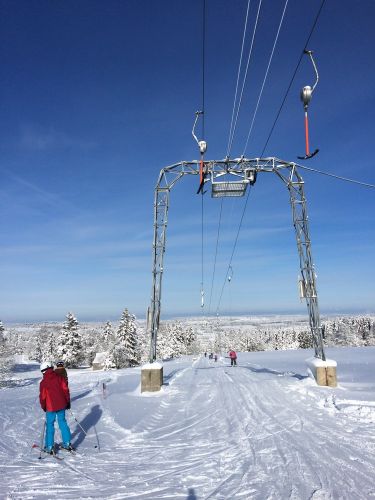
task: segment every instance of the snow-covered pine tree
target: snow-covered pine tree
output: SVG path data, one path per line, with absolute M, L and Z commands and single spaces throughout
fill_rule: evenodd
M 69 312 L 66 316 L 66 320 L 64 324 L 60 335 L 57 341 L 57 353 L 59 358 L 64 361 L 67 367 L 78 367 L 83 358 L 82 341 L 81 335 L 79 331 L 79 324 L 73 313 Z
M 197 344 L 197 338 L 195 332 L 192 327 L 188 327 L 185 331 L 184 340 L 186 351 L 187 354 L 192 354 L 195 352 L 199 352 L 199 347 Z
M 0 356 L 4 355 L 4 354 L 6 350 L 6 339 L 4 333 L 5 335 L 5 328 L 2 322 L 0 320 Z
M 0 333 L 0 388 L 5 385 L 6 385 L 6 381 L 12 361 L 12 356 L 11 356 L 13 352 L 10 348 L 8 339 L 5 336 L 5 328 L 3 327 Z
M 43 361 L 44 357 L 43 352 L 44 343 L 40 335 L 36 334 L 38 335 L 35 336 L 33 349 L 31 354 L 33 359 L 39 362 Z
M 52 361 L 57 357 L 57 351 L 56 340 L 54 332 L 51 331 L 48 335 L 43 351 L 43 359 L 48 361 Z
M 172 323 L 166 323 L 162 325 L 159 331 L 157 347 L 157 356 L 163 359 L 167 359 L 180 356 L 186 353 L 187 348 L 184 329 L 179 321 L 176 321 Z
M 137 332 L 136 319 L 134 315 L 129 313 L 128 309 L 125 309 L 122 314 L 116 336 L 115 344 L 112 350 L 113 358 L 117 368 L 139 365 L 140 355 L 137 343 Z
M 311 331 L 307 330 L 303 330 L 298 333 L 298 336 L 299 348 L 304 349 L 308 349 L 313 347 L 313 339 Z
M 150 337 L 149 332 L 142 329 L 141 331 L 137 331 L 137 338 L 140 355 L 140 363 L 145 363 L 149 361 L 150 353 Z
M 111 322 L 107 321 L 104 326 L 103 329 L 101 337 L 101 345 L 103 350 L 108 350 L 112 345 L 114 341 L 115 337 Z
M 171 329 L 171 340 L 173 346 L 174 356 L 181 356 L 182 354 L 186 354 L 185 332 L 183 327 L 180 321 L 173 322 Z

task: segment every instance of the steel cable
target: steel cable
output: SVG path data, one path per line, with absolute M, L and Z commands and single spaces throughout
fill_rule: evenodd
M 271 137 L 275 127 L 284 105 L 295 77 L 303 57 L 304 51 L 307 47 L 314 31 L 321 13 L 323 7 L 325 3 L 325 0 L 322 0 L 321 4 L 309 34 L 307 38 L 304 46 L 293 74 L 281 104 L 268 136 L 266 142 L 260 155 L 262 158 L 266 148 Z
M 242 103 L 243 94 L 248 72 L 248 70 L 251 58 L 254 42 L 256 32 L 259 18 L 260 11 L 262 3 L 262 0 L 260 0 L 258 5 L 258 9 L 255 23 L 253 33 L 251 44 L 248 57 L 242 86 L 239 100 L 235 119 L 232 132 L 231 138 L 229 144 L 228 142 L 227 156 L 230 156 L 230 153 L 232 146 L 235 133 L 239 114 Z
M 265 84 L 273 57 L 273 56 L 278 39 L 288 3 L 289 0 L 286 0 L 283 11 L 281 19 L 279 25 L 274 43 L 268 64 L 265 75 L 259 95 L 255 110 L 253 116 L 251 124 L 243 152 L 243 157 L 246 151 L 255 120 L 259 105 Z

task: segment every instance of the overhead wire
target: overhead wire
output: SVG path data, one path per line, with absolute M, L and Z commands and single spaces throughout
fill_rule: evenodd
M 241 70 L 243 53 L 246 35 L 248 21 L 248 17 L 251 0 L 248 0 L 244 27 L 242 41 L 239 64 L 238 68 L 236 84 L 232 111 L 230 127 L 229 131 L 227 151 L 227 156 L 229 156 L 230 147 L 232 132 L 235 111 L 236 105 L 238 88 Z
M 229 157 L 232 145 L 240 109 L 249 66 L 256 32 L 262 0 L 259 0 L 258 8 L 250 47 L 243 80 L 235 118 L 234 117 L 236 106 L 237 96 L 242 64 L 243 54 L 246 36 L 251 0 L 248 0 L 244 26 L 240 55 L 235 92 L 233 103 L 232 114 L 228 139 L 227 156 Z M 216 244 L 215 251 L 213 271 L 212 275 L 208 314 L 211 310 L 212 296 L 215 278 L 217 258 L 222 216 L 223 203 L 223 199 L 221 199 L 220 211 L 218 225 Z
M 242 212 L 234 243 L 229 263 L 227 269 L 225 277 L 223 283 L 216 310 L 216 313 L 218 316 L 222 298 L 227 281 L 229 270 L 230 269 L 237 244 L 248 202 L 249 196 L 251 191 L 251 187 L 249 187 L 246 197 L 245 203 Z M 248 142 L 255 118 L 256 113 L 260 100 L 268 73 L 278 39 L 288 3 L 288 0 L 286 0 L 277 31 L 275 39 L 271 53 L 263 82 L 260 93 L 258 98 L 258 102 L 254 113 L 252 122 L 250 130 L 247 139 L 244 151 L 245 152 Z
M 267 138 L 266 142 L 260 155 L 262 158 L 268 144 L 280 115 L 296 75 L 304 55 L 304 52 L 308 45 L 312 35 L 315 29 L 322 11 L 323 7 L 325 3 L 325 0 L 322 0 L 320 7 L 318 11 L 311 29 L 309 34 L 307 38 L 300 56 L 288 86 L 274 121 L 270 131 Z
M 203 0 L 203 4 L 202 37 L 202 140 L 206 139 L 205 138 L 205 62 L 206 56 L 205 52 L 206 52 L 205 48 L 206 30 L 206 0 Z
M 208 314 L 210 314 L 212 301 L 212 297 L 214 284 L 216 269 L 217 258 L 219 241 L 220 236 L 221 222 L 223 206 L 223 202 L 224 198 L 221 198 L 220 210 L 219 215 L 219 220 L 218 225 L 216 242 L 213 269 L 212 277 L 211 281 L 210 294 L 209 301 Z
M 273 46 L 271 53 L 266 71 L 261 88 L 258 98 L 256 106 L 248 134 L 243 152 L 244 157 L 253 128 L 259 105 L 267 78 L 277 42 L 285 14 L 288 3 L 289 0 L 286 0 L 281 18 Z
M 299 168 L 317 173 L 335 178 L 344 181 L 371 188 L 375 188 L 375 184 L 367 183 L 344 177 L 334 174 L 327 172 L 322 171 L 314 168 L 304 166 L 299 164 L 298 167 Z
M 248 57 L 244 75 L 239 99 L 237 108 L 236 115 L 230 136 L 228 142 L 227 155 L 229 158 L 231 150 L 236 129 L 240 110 L 241 108 L 244 90 L 248 72 L 250 62 L 254 44 L 255 36 L 257 29 L 260 11 L 262 4 L 262 0 L 259 0 L 258 8 L 252 37 L 251 44 Z
M 202 15 L 202 140 L 204 140 L 205 134 L 205 49 L 206 27 L 206 0 L 203 0 L 202 5 L 203 10 Z M 202 315 L 204 312 L 204 188 L 201 191 L 201 303 Z M 203 159 L 203 155 L 201 158 Z
M 222 298 L 229 273 L 234 255 L 236 248 L 239 236 L 247 206 L 250 192 L 251 191 L 251 187 L 250 185 L 248 192 L 245 202 L 244 209 L 243 209 L 235 239 L 231 255 L 224 280 L 221 290 L 216 311 L 217 316 L 219 313 Z

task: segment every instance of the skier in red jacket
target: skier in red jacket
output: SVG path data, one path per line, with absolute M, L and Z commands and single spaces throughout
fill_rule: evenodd
M 233 350 L 232 349 L 229 353 L 229 356 L 231 360 L 231 366 L 236 366 L 237 364 L 237 355 L 235 351 Z
M 65 379 L 54 372 L 52 362 L 43 362 L 39 368 L 43 374 L 43 378 L 40 384 L 40 392 L 39 396 L 41 408 L 46 412 L 46 424 L 45 447 L 45 451 L 51 454 L 54 454 L 54 423 L 57 417 L 58 424 L 61 432 L 63 443 L 62 447 L 70 451 L 72 451 L 70 430 L 65 417 L 65 410 L 70 408 L 70 395 L 68 386 Z

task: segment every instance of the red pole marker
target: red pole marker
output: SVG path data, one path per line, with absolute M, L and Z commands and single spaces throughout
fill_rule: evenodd
M 306 155 L 307 157 L 310 156 L 309 147 L 309 135 L 308 122 L 308 118 L 307 111 L 305 111 L 305 132 L 306 150 Z

